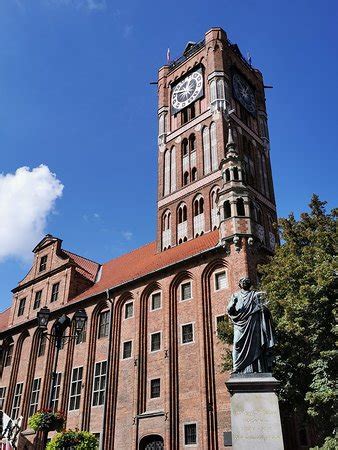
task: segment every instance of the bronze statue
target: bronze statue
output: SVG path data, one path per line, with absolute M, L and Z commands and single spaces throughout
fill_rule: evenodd
M 233 372 L 238 373 L 244 373 L 271 372 L 272 364 L 272 354 L 271 350 L 274 345 L 274 339 L 271 321 L 271 316 L 264 300 L 264 293 L 251 290 L 251 280 L 248 278 L 242 278 L 239 282 L 239 287 L 242 289 L 232 295 L 227 308 L 227 312 L 234 326 L 233 355 Z

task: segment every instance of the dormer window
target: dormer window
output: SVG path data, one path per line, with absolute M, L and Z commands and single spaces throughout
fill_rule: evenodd
M 42 272 L 46 270 L 47 264 L 47 255 L 45 255 L 41 257 L 40 261 L 39 272 Z

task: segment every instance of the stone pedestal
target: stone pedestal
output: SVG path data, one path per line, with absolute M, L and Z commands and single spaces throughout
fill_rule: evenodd
M 232 437 L 232 446 L 233 450 L 284 450 L 278 399 L 275 393 L 279 383 L 271 374 L 254 373 L 256 374 L 232 374 L 229 380 L 226 384 L 231 396 L 231 415 Z

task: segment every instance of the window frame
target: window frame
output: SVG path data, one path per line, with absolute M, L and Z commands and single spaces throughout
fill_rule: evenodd
M 20 411 L 23 392 L 23 387 L 24 383 L 22 382 L 18 382 L 15 386 L 11 410 L 11 416 L 10 416 L 12 420 L 16 420 L 18 417 Z M 21 387 L 18 389 L 19 385 Z
M 155 400 L 161 398 L 161 377 L 157 377 L 155 378 L 151 378 L 149 381 L 149 400 Z M 152 396 L 152 383 L 155 381 L 159 381 L 159 395 L 157 396 Z
M 134 302 L 133 300 L 129 300 L 125 302 L 124 307 L 124 320 L 128 320 L 129 319 L 134 318 Z M 132 305 L 132 314 L 131 316 L 127 316 L 127 305 Z
M 150 333 L 149 352 L 152 353 L 156 353 L 162 350 L 162 330 L 158 331 L 157 331 Z M 160 344 L 158 349 L 152 350 L 152 337 L 155 335 L 159 335 L 160 337 Z
M 180 337 L 181 343 L 181 345 L 187 345 L 195 343 L 195 322 L 187 322 L 189 323 L 184 323 L 180 325 L 181 329 Z M 187 342 L 183 342 L 183 327 L 188 325 L 192 325 L 192 334 L 193 338 L 191 341 Z
M 158 310 L 162 309 L 162 292 L 161 290 L 157 290 L 157 291 L 152 292 L 150 296 L 150 312 L 154 311 L 158 311 Z M 160 296 L 160 306 L 157 308 L 153 308 L 153 296 L 159 294 Z
M 37 378 L 34 378 L 33 380 L 30 398 L 29 403 L 29 416 L 31 416 L 36 413 L 36 412 L 38 408 L 40 394 L 41 384 L 41 377 Z M 36 386 L 35 384 L 36 381 Z
M 121 355 L 121 359 L 124 360 L 129 360 L 133 358 L 133 340 L 131 339 L 129 339 L 122 342 Z M 130 342 L 131 343 L 130 356 L 126 357 L 124 357 L 124 353 L 125 345 L 126 344 Z
M 11 366 L 14 352 L 14 343 L 9 343 L 5 351 L 4 366 L 5 367 L 9 367 Z M 9 359 L 9 363 L 8 361 Z
M 5 386 L 1 386 L 0 389 L 0 410 L 3 410 L 4 405 L 6 397 L 7 389 L 7 387 Z
M 83 380 L 83 366 L 79 366 L 77 367 L 73 367 L 72 369 L 72 373 L 69 394 L 68 412 L 74 411 L 78 411 L 80 409 L 81 405 L 81 395 Z M 72 394 L 72 388 L 74 384 L 75 386 L 75 390 L 76 392 Z M 77 373 L 77 377 L 74 381 L 74 377 L 75 371 L 79 371 Z M 72 400 L 74 400 L 74 404 L 72 408 L 71 407 Z M 81 378 L 79 378 L 79 372 L 81 372 Z
M 33 310 L 39 309 L 41 305 L 42 293 L 43 289 L 39 289 L 41 290 L 35 291 L 35 293 L 33 306 Z M 38 305 L 37 303 L 38 301 Z
M 60 287 L 60 281 L 53 283 L 52 286 L 50 299 L 50 303 L 53 303 L 57 301 L 59 297 Z
M 183 443 L 184 447 L 194 447 L 198 446 L 198 426 L 197 422 L 193 421 L 189 422 L 184 422 L 183 425 Z M 186 426 L 190 426 L 188 425 L 195 425 L 196 435 L 196 442 L 194 443 L 187 444 L 186 441 Z
M 96 361 L 94 367 L 93 377 L 92 394 L 91 407 L 100 407 L 104 406 L 105 402 L 105 394 L 107 382 L 107 363 L 108 363 L 107 359 L 99 361 Z M 98 375 L 96 373 L 96 368 L 99 364 L 100 366 L 100 371 Z M 95 389 L 95 382 L 97 378 L 99 387 L 98 389 Z M 103 363 L 106 363 L 105 367 L 105 371 L 106 372 L 102 373 L 102 369 Z M 96 393 L 97 395 L 97 399 L 98 403 L 94 404 L 94 398 Z M 102 380 L 104 378 L 104 384 L 103 388 L 101 388 Z M 99 394 L 102 394 L 103 399 L 102 403 L 100 403 L 101 395 Z
M 97 338 L 99 339 L 103 339 L 108 337 L 109 335 L 110 321 L 111 319 L 110 314 L 110 310 L 104 310 L 100 312 L 98 319 L 98 323 Z M 105 314 L 105 317 L 108 317 L 108 320 L 105 322 L 107 323 L 102 324 L 102 318 Z M 103 334 L 101 333 L 102 329 L 106 330 L 105 333 L 107 334 Z
M 24 315 L 26 305 L 26 301 L 27 297 L 23 297 L 17 300 L 19 300 L 17 315 L 17 317 L 20 317 Z
M 53 383 L 54 384 L 53 391 L 53 395 L 51 399 L 52 406 L 52 410 L 55 411 L 59 408 L 58 407 L 60 396 L 61 388 L 62 372 L 56 372 L 55 384 Z
M 180 300 L 181 302 L 188 301 L 194 298 L 193 297 L 192 281 L 190 280 L 186 281 L 183 281 L 179 286 L 180 296 Z M 188 298 L 184 299 L 182 293 L 183 295 L 183 289 L 182 289 L 184 285 L 189 284 L 190 284 L 190 295 L 192 295 Z
M 47 268 L 48 254 L 47 254 L 40 256 L 39 269 L 39 273 L 46 271 Z
M 214 292 L 218 292 L 226 289 L 229 287 L 228 284 L 228 274 L 226 269 L 224 268 L 225 269 L 220 269 L 215 271 L 214 274 Z M 217 275 L 222 274 L 220 273 L 224 273 L 225 275 L 225 287 L 217 289 Z
M 43 332 L 40 334 L 39 341 L 37 356 L 38 357 L 44 356 L 46 348 L 47 340 L 47 336 L 46 332 Z

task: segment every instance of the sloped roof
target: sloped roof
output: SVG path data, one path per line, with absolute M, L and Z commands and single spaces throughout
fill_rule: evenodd
M 152 242 L 141 247 L 131 252 L 109 261 L 102 266 L 102 273 L 98 282 L 81 294 L 71 300 L 73 302 L 98 294 L 108 289 L 136 279 L 160 269 L 171 265 L 207 250 L 213 248 L 217 245 L 220 233 L 216 230 L 162 252 L 156 252 L 156 242 Z
M 71 258 L 78 267 L 75 269 L 81 274 L 88 279 L 93 282 L 95 281 L 97 274 L 99 270 L 100 266 L 98 263 L 76 254 L 67 250 L 63 250 L 63 251 L 67 256 Z
M 1 312 L 0 313 L 0 332 L 5 330 L 8 328 L 8 324 L 10 313 L 10 311 L 11 307 L 8 307 L 7 309 Z

